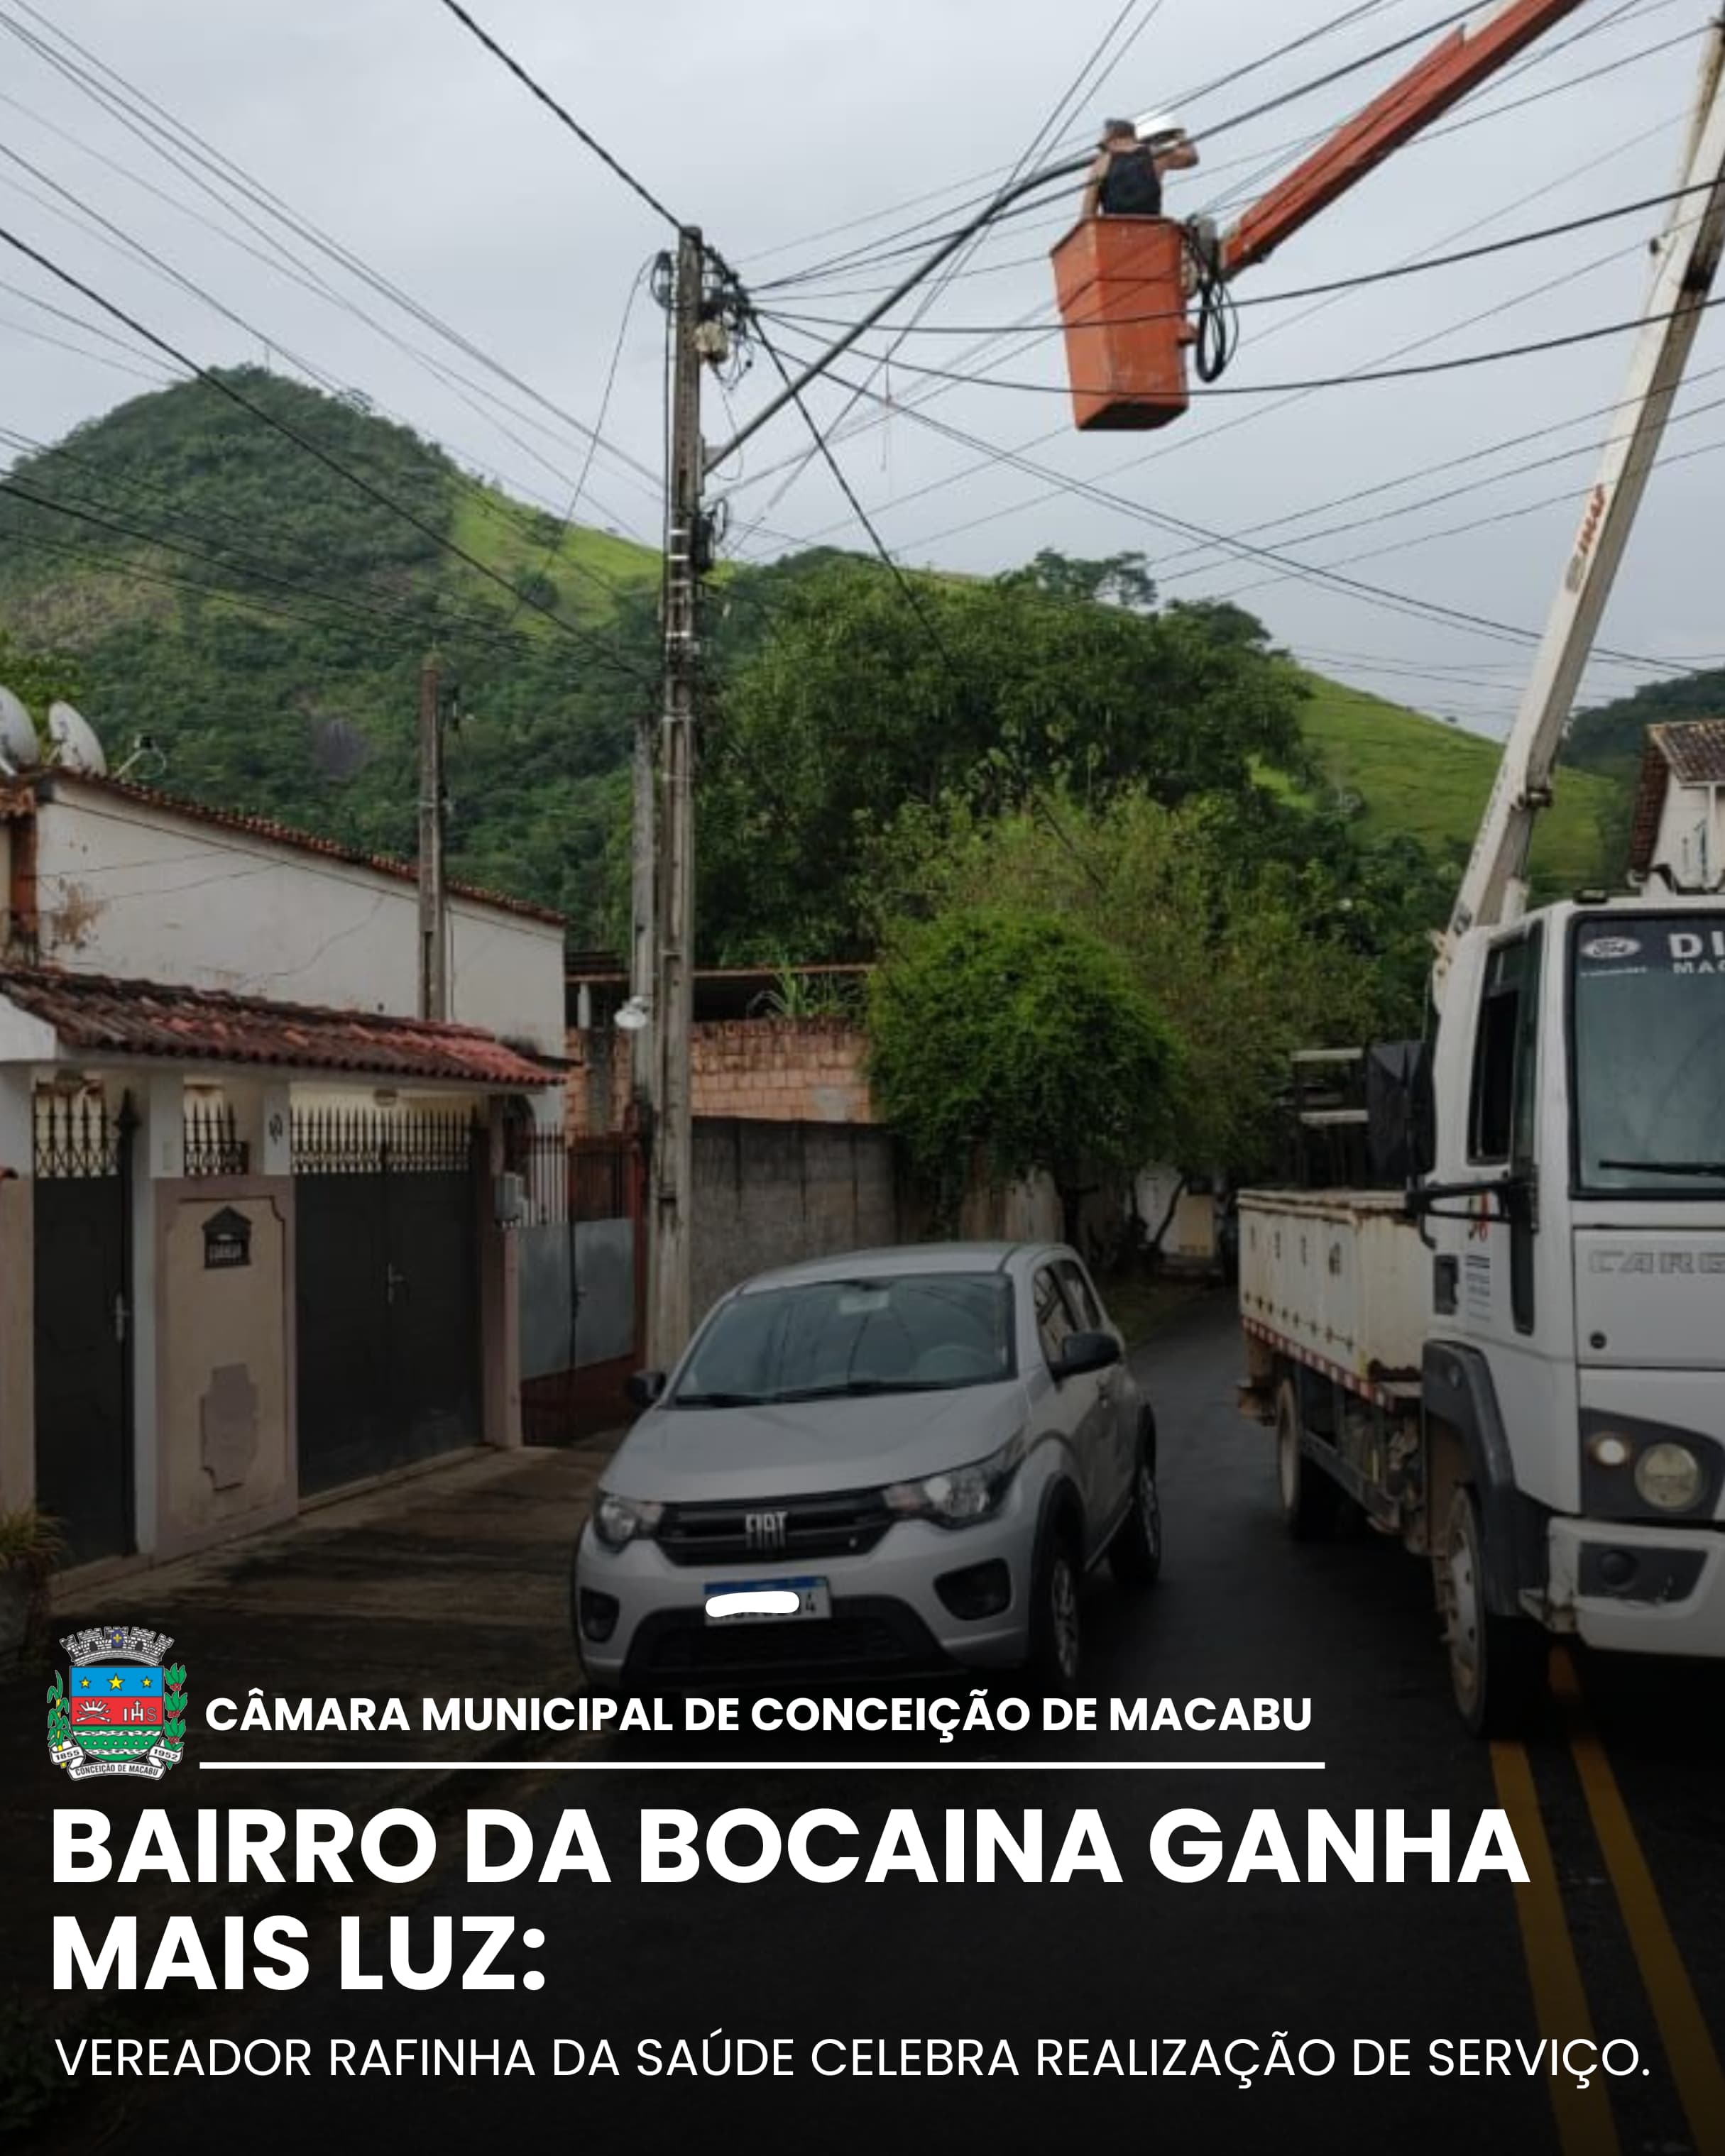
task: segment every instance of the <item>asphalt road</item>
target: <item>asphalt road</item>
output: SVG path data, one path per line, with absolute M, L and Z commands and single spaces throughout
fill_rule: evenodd
M 1238 1351 L 1230 1312 L 1203 1306 L 1141 1358 L 1161 1425 L 1167 1556 L 1161 1584 L 1136 1597 L 1099 1577 L 1086 1598 L 1089 1693 L 1130 1698 L 1310 1700 L 1310 1727 L 1295 1735 L 1146 1734 L 889 1741 L 648 1738 L 550 1747 L 519 1772 L 461 1777 L 439 1863 L 421 1887 L 287 1892 L 282 1902 L 311 1923 L 314 1976 L 302 1990 L 149 2001 L 142 2033 L 310 2038 L 320 2071 L 328 2039 L 525 2041 L 538 2075 L 93 2083 L 48 2138 L 67 2148 L 159 2138 L 186 2150 L 549 2141 L 622 2149 L 744 2142 L 795 2152 L 940 2146 L 961 2133 L 982 2148 L 1028 2149 L 1069 2134 L 1129 2136 L 1170 2148 L 1562 2151 L 1563 2156 L 1725 2149 L 1725 2096 L 1712 2045 L 1725 2015 L 1724 1683 L 1720 1672 L 1588 1665 L 1527 1747 L 1480 1748 L 1452 1717 L 1424 1568 L 1362 1529 L 1316 1550 L 1287 1542 L 1277 1516 L 1269 1439 L 1233 1410 Z M 849 1814 L 867 1855 L 893 1807 L 910 1807 L 940 1864 L 949 1809 L 1042 1810 L 1051 1859 L 1076 1809 L 1100 1813 L 1123 1881 L 809 1884 L 783 1865 L 760 1884 L 642 1885 L 635 1876 L 640 1808 L 682 1805 L 702 1821 L 744 1804 L 789 1824 L 817 1805 Z M 1409 1883 L 1176 1882 L 1156 1874 L 1147 1846 L 1159 1815 L 1192 1806 L 1215 1818 L 1231 1852 L 1254 1808 L 1274 1808 L 1302 1859 L 1308 1807 L 1352 1814 L 1452 1812 L 1458 1861 L 1482 1810 L 1508 1805 L 1535 1881 L 1434 1886 L 1415 1859 Z M 388 1917 L 409 1912 L 422 1958 L 435 1914 L 507 1916 L 544 1943 L 506 1948 L 501 1965 L 543 1975 L 538 1990 L 341 1993 L 333 1985 L 340 1916 L 358 1915 L 371 1968 L 386 1957 Z M 584 1806 L 614 1881 L 466 1886 L 460 1874 L 462 1804 L 519 1812 L 543 1854 L 564 1807 Z M 1269 2050 L 1275 2032 L 1336 2047 L 1331 2075 L 1039 2076 L 1038 2040 L 1081 2039 L 1177 2068 L 1235 2039 Z M 1640 2055 L 1632 2075 L 1581 2091 L 1550 2072 L 1432 2076 L 1433 2040 L 1519 2039 L 1527 2050 L 1552 2035 L 1625 2039 Z M 815 2041 L 909 2038 L 1007 2041 L 1019 2072 L 960 2078 L 814 2072 Z M 792 2077 L 635 2074 L 636 2046 L 708 2036 L 791 2040 Z M 611 2044 L 620 2075 L 551 2077 L 556 2037 Z M 1408 2039 L 1406 2077 L 1352 2074 L 1354 2041 Z M 203 1800 L 291 1806 L 292 1778 L 244 1775 Z M 219 1888 L 187 1894 L 201 1920 L 221 1912 Z M 378 1774 L 368 1808 L 390 1801 Z

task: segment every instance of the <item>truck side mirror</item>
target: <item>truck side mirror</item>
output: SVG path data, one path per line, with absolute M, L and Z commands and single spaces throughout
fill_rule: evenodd
M 651 1406 L 664 1394 L 668 1378 L 663 1370 L 640 1370 L 631 1374 L 626 1381 L 625 1390 L 626 1397 L 631 1404 L 643 1410 Z

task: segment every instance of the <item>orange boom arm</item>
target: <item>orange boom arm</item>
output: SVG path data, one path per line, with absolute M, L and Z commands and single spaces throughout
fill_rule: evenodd
M 1581 4 L 1583 0 L 1505 0 L 1475 23 L 1461 27 L 1338 131 L 1243 216 L 1220 244 L 1223 275 L 1230 277 L 1265 259 L 1280 244 L 1520 52 Z

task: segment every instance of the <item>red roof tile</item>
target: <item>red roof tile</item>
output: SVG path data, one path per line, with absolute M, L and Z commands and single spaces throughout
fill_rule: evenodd
M 0 968 L 0 998 L 52 1027 L 62 1048 L 85 1055 L 138 1055 L 467 1083 L 482 1091 L 511 1091 L 559 1084 L 561 1073 L 476 1029 L 52 969 Z
M 242 834 L 297 850 L 319 855 L 417 884 L 416 865 L 391 856 L 368 853 L 259 815 L 214 808 L 128 780 L 56 767 L 34 782 L 41 799 L 49 799 L 64 785 L 111 794 L 189 820 Z M 559 912 L 495 891 L 455 880 L 445 886 L 451 896 L 560 927 L 565 917 Z
M 1674 778 L 1682 785 L 1725 784 L 1725 720 L 1701 719 L 1658 724 L 1650 729 L 1651 737 L 1663 754 Z
M 1672 782 L 1686 786 L 1725 785 L 1725 720 L 1706 719 L 1658 723 L 1647 728 L 1631 827 L 1630 868 L 1632 875 L 1645 876 L 1651 867 L 1668 788 Z

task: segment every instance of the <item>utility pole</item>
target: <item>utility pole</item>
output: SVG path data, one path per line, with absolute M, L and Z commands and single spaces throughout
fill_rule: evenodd
M 631 941 L 628 969 L 630 1007 L 637 1023 L 627 1034 L 631 1044 L 631 1091 L 636 1107 L 638 1132 L 649 1143 L 656 1119 L 657 1071 L 650 1015 L 655 1001 L 657 963 L 656 841 L 657 825 L 656 738 L 661 724 L 657 712 L 643 710 L 636 719 L 631 762 L 632 817 L 631 896 Z
M 443 1021 L 449 1017 L 444 861 L 446 800 L 444 774 L 444 730 L 446 713 L 440 664 L 435 656 L 427 659 L 421 670 L 419 723 L 419 773 L 420 782 L 418 874 L 420 956 L 420 1015 L 427 1019 Z
M 659 790 L 655 930 L 657 947 L 651 1014 L 654 1079 L 649 1229 L 648 1363 L 668 1369 L 687 1343 L 691 1325 L 691 1212 L 693 1149 L 690 1045 L 693 1016 L 694 899 L 693 762 L 699 645 L 699 588 L 704 542 L 703 506 L 704 463 L 701 428 L 702 330 L 706 253 L 699 230 L 687 227 L 680 232 L 672 300 L 672 358 L 670 460 L 663 606 L 663 700 L 659 741 Z

